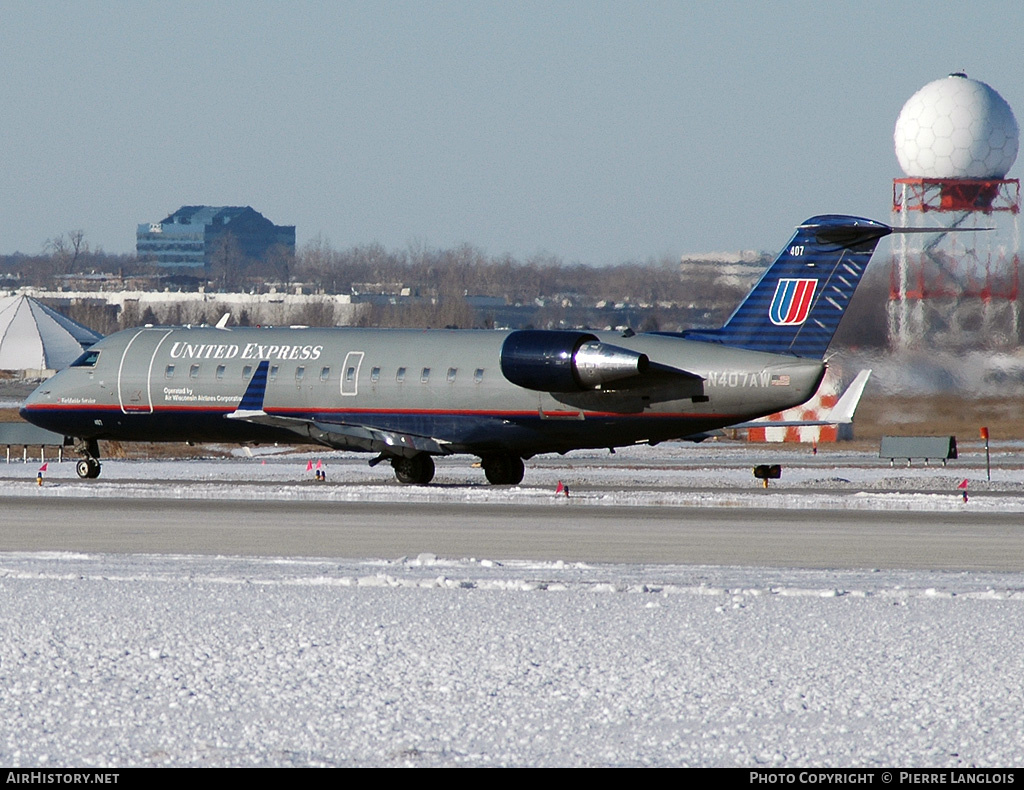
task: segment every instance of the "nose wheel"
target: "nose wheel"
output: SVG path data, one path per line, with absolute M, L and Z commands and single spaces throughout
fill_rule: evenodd
M 101 469 L 101 464 L 96 458 L 83 458 L 76 463 L 76 471 L 79 477 L 83 479 L 94 479 L 99 477 Z

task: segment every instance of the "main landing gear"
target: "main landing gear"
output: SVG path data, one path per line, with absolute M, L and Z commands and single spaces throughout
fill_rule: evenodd
M 418 453 L 410 457 L 393 457 L 391 461 L 396 477 L 400 483 L 423 485 L 428 484 L 433 478 L 435 471 L 435 466 L 431 456 L 425 453 Z
M 506 454 L 495 454 L 482 457 L 481 463 L 488 481 L 495 485 L 517 485 L 522 482 L 524 475 L 524 464 L 522 459 L 517 456 Z
M 382 454 L 370 462 L 371 467 L 385 460 L 392 464 L 397 480 L 402 484 L 425 485 L 431 482 L 435 473 L 435 467 L 432 456 L 422 451 L 411 456 L 389 456 Z M 494 485 L 517 485 L 522 482 L 524 475 L 524 462 L 519 456 L 505 453 L 496 453 L 483 456 L 480 462 L 488 482 Z
M 98 442 L 94 439 L 82 442 L 76 445 L 75 450 L 84 456 L 76 464 L 76 471 L 79 477 L 83 479 L 94 479 L 99 477 L 101 469 L 101 465 L 99 461 L 99 451 Z

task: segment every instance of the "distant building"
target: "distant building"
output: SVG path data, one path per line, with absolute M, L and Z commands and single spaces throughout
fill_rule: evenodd
M 279 245 L 292 255 L 295 250 L 295 226 L 277 226 L 250 207 L 184 206 L 160 222 L 139 224 L 137 228 L 137 253 L 140 260 L 153 262 L 164 267 L 204 267 L 208 272 L 214 262 L 214 257 L 229 241 L 236 253 L 249 260 L 263 260 L 274 246 Z
M 21 372 L 30 376 L 46 376 L 66 366 L 80 356 L 83 350 L 101 339 L 101 335 L 74 321 L 35 299 L 22 295 L 12 295 L 0 298 L 0 370 Z

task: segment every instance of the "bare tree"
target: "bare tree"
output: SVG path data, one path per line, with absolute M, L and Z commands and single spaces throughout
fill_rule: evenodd
M 275 244 L 267 252 L 264 259 L 266 274 L 274 277 L 287 289 L 290 285 L 295 267 L 295 256 L 292 250 L 284 245 Z
M 334 309 L 334 302 L 325 298 L 318 298 L 294 309 L 290 317 L 290 323 L 316 327 L 330 327 L 335 326 Z
M 69 231 L 66 240 L 64 235 L 60 234 L 44 243 L 44 252 L 50 256 L 57 265 L 57 270 L 64 274 L 74 273 L 77 269 L 80 257 L 87 254 L 89 250 L 88 244 L 85 240 L 85 230 L 78 229 Z
M 210 255 L 210 264 L 211 278 L 218 283 L 225 292 L 237 288 L 240 281 L 244 258 L 240 245 L 234 235 L 229 230 L 218 236 L 213 243 Z

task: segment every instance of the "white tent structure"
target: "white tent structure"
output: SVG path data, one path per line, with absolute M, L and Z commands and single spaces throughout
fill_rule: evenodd
M 47 375 L 70 364 L 89 346 L 101 339 L 101 335 L 70 319 L 30 297 L 17 296 L 0 297 L 0 370 L 19 371 L 31 376 Z

